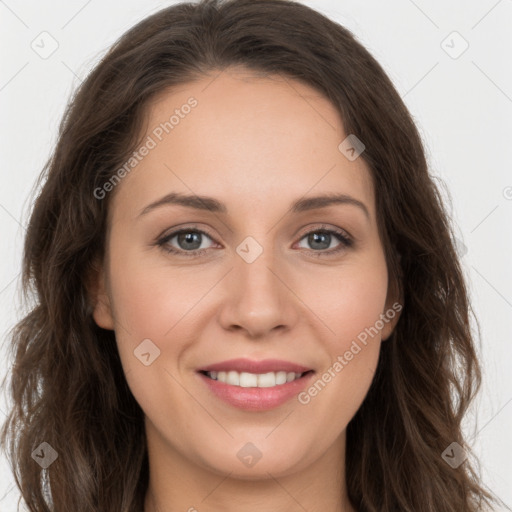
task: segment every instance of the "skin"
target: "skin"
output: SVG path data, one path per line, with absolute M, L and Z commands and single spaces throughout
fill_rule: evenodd
M 150 481 L 144 512 L 196 511 L 290 511 L 355 512 L 346 495 L 344 463 L 347 425 L 363 402 L 376 370 L 381 341 L 389 337 L 398 319 L 398 314 L 306 405 L 295 399 L 265 412 L 243 411 L 213 396 L 195 372 L 199 367 L 237 357 L 285 359 L 314 369 L 320 377 L 365 329 L 375 324 L 397 299 L 388 292 L 388 273 L 376 220 L 375 197 L 370 172 L 362 157 L 350 162 L 337 147 L 347 136 L 335 107 L 322 94 L 298 81 L 280 76 L 258 76 L 242 68 L 231 68 L 163 93 L 148 106 L 147 135 L 193 95 L 199 103 L 116 187 L 109 210 L 110 229 L 105 257 L 96 276 L 94 319 L 99 326 L 115 331 L 119 351 L 129 387 L 144 412 L 150 464 Z M 160 237 L 192 223 L 191 229 L 207 229 L 210 234 L 199 239 L 208 252 L 192 257 L 170 254 L 155 243 Z M 228 213 L 195 210 L 179 205 L 165 205 L 139 216 L 140 210 L 170 192 L 211 196 L 226 204 Z M 366 204 L 370 218 L 357 206 L 340 204 L 300 213 L 289 212 L 289 204 L 298 199 L 332 191 L 349 195 Z M 306 235 L 323 227 L 343 230 L 353 238 L 354 245 L 328 257 L 327 253 L 342 244 L 334 235 L 319 249 Z M 147 367 L 133 353 L 147 337 L 160 349 L 160 355 Z M 250 264 L 235 251 L 247 236 L 253 237 L 264 251 Z M 249 441 L 263 454 L 252 468 L 241 463 L 236 453 Z M 175 236 L 167 245 L 184 252 L 192 250 Z

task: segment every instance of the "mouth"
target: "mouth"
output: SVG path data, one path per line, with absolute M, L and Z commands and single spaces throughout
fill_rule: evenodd
M 246 359 L 233 359 L 198 369 L 196 372 L 200 379 L 206 386 L 212 397 L 237 408 L 247 411 L 264 411 L 279 407 L 298 395 L 305 388 L 316 372 L 312 369 L 301 365 L 285 361 L 275 360 L 253 361 Z
M 198 372 L 210 379 L 230 385 L 245 388 L 267 388 L 279 386 L 295 381 L 302 378 L 308 374 L 313 373 L 313 370 L 298 373 L 294 372 L 279 371 L 256 374 L 247 372 L 229 371 L 207 371 L 201 370 Z

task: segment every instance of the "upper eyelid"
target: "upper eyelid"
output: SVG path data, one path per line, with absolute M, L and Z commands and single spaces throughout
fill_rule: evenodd
M 341 234 L 336 231 L 342 231 L 341 235 L 350 240 L 350 241 L 354 241 L 354 237 L 349 232 L 342 228 L 328 226 L 324 223 L 321 223 L 321 225 L 310 227 L 300 231 L 296 236 L 298 236 L 300 241 L 305 236 L 312 232 L 321 231 L 331 231 L 338 236 Z M 216 238 L 205 229 L 194 225 L 175 228 L 169 233 L 161 236 L 157 239 L 162 242 L 167 242 L 182 232 L 192 231 L 201 233 L 209 237 L 213 242 L 217 243 Z M 193 251 L 184 251 L 187 252 L 195 252 Z
M 186 226 L 173 229 L 167 234 L 164 234 L 158 237 L 158 240 L 169 240 L 173 238 L 182 232 L 198 232 L 207 236 L 215 242 L 215 237 L 206 230 L 202 228 L 191 226 Z

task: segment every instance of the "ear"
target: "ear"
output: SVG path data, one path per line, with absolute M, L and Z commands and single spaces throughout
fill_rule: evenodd
M 91 266 L 91 271 L 87 280 L 87 286 L 92 307 L 92 315 L 95 322 L 98 326 L 105 329 L 114 330 L 114 324 L 110 298 L 108 292 L 108 288 L 105 274 L 104 265 L 96 259 Z
M 383 342 L 390 337 L 394 330 L 398 321 L 404 306 L 403 301 L 402 284 L 402 273 L 400 263 L 401 256 L 398 254 L 398 263 L 399 275 L 396 279 L 394 278 L 390 279 L 384 312 L 383 313 L 383 318 L 384 326 L 381 332 L 381 338 Z

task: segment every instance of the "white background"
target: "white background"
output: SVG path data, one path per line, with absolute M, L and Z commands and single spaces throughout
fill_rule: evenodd
M 433 173 L 443 180 L 450 194 L 452 216 L 461 244 L 461 253 L 476 312 L 482 328 L 482 343 L 479 350 L 484 367 L 483 389 L 468 420 L 467 435 L 480 458 L 485 482 L 511 507 L 512 503 L 512 373 L 510 368 L 512 339 L 512 273 L 511 269 L 512 237 L 512 31 L 512 0 L 453 1 L 391 0 L 386 2 L 347 0 L 311 0 L 304 2 L 348 27 L 384 67 L 416 120 L 424 141 Z M 153 0 L 104 0 L 0 1 L 1 72 L 0 77 L 1 139 L 0 164 L 0 223 L 2 250 L 0 281 L 1 378 L 10 369 L 5 354 L 6 332 L 21 315 L 18 292 L 22 243 L 31 203 L 29 195 L 36 178 L 50 154 L 56 139 L 57 127 L 70 94 L 110 45 L 125 31 L 147 15 L 172 3 Z M 0 512 L 15 512 L 18 494 L 6 460 L 0 456 Z M 58 49 L 44 60 L 30 46 L 44 30 L 58 42 Z M 463 42 L 454 35 L 443 41 L 456 30 L 470 45 L 458 58 L 452 58 L 445 50 L 447 44 L 456 52 Z M 0 422 L 8 407 L 3 396 L 1 403 Z

